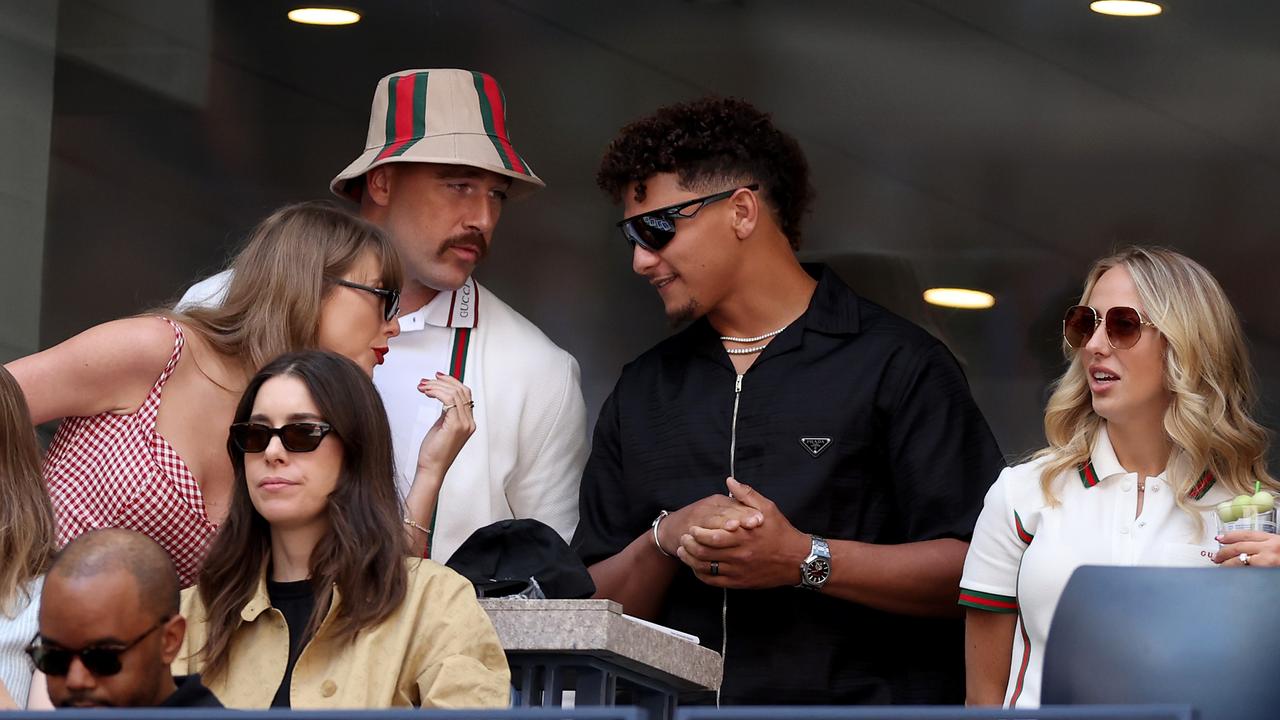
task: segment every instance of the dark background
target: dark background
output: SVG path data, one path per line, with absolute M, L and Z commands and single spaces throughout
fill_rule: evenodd
M 808 151 L 818 195 L 801 257 L 830 262 L 857 290 L 926 325 L 962 359 L 978 401 L 1008 454 L 1039 447 L 1045 386 L 1064 367 L 1058 339 L 1061 311 L 1074 300 L 1090 261 L 1120 245 L 1137 242 L 1173 246 L 1202 262 L 1221 280 L 1244 319 L 1272 420 L 1280 366 L 1280 320 L 1273 311 L 1280 179 L 1280 5 L 1260 0 L 1170 0 L 1156 19 L 1121 19 L 1092 14 L 1086 0 L 693 1 L 505 0 L 357 2 L 365 20 L 345 29 L 300 26 L 284 18 L 294 4 L 265 0 L 60 0 L 57 12 L 45 225 L 42 239 L 0 228 L 5 253 L 42 245 L 38 343 L 46 347 L 96 323 L 166 302 L 219 266 L 256 221 L 282 203 L 327 195 L 327 184 L 363 147 L 373 86 L 387 72 L 408 68 L 461 67 L 493 73 L 505 88 L 513 141 L 549 187 L 506 208 L 480 279 L 579 359 L 591 419 L 611 387 L 622 364 L 668 333 L 658 299 L 631 271 L 629 250 L 613 228 L 619 212 L 593 185 L 601 149 L 621 125 L 664 104 L 713 92 L 743 97 L 769 111 Z M 989 312 L 944 310 L 923 305 L 920 290 L 934 285 L 977 287 L 997 296 Z M 0 324 L 29 320 L 13 316 L 0 307 Z

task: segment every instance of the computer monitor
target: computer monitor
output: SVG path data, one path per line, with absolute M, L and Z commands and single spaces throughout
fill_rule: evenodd
M 1179 703 L 1194 706 L 1201 720 L 1273 720 L 1280 716 L 1280 678 L 1277 673 L 1280 645 L 1280 569 L 1250 568 L 1152 568 L 1084 566 L 1072 574 L 1054 614 L 1045 650 L 1041 704 Z

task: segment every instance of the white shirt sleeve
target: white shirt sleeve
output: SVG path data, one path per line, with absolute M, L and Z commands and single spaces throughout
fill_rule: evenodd
M 1026 465 L 1005 469 L 986 495 L 983 508 L 977 522 L 965 561 L 961 583 L 959 605 L 999 613 L 1012 613 L 1017 611 L 1017 577 L 1023 554 L 1034 537 L 1034 531 L 1015 509 L 1010 499 L 1010 491 L 1015 477 Z
M 221 305 L 225 299 L 227 291 L 233 276 L 233 271 L 228 269 L 203 280 L 191 286 L 176 305 L 175 310 L 181 312 L 193 307 L 215 307 Z

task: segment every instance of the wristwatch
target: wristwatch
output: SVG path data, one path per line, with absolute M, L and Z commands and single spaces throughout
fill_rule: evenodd
M 810 553 L 800 565 L 801 582 L 797 587 L 820 590 L 830 577 L 831 571 L 831 556 L 829 546 L 825 539 L 816 535 L 811 535 L 811 546 Z

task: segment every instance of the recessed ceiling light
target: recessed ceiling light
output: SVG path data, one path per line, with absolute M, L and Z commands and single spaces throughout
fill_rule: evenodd
M 1161 14 L 1163 10 L 1162 6 L 1156 3 L 1139 0 L 1096 0 L 1090 4 L 1090 9 L 1098 13 L 1107 15 L 1129 17 L 1147 17 Z
M 994 305 L 995 299 L 991 294 L 976 290 L 960 288 L 929 288 L 923 294 L 924 300 L 931 304 L 944 307 L 963 309 L 988 309 Z
M 362 17 L 359 13 L 349 9 L 325 7 L 303 7 L 289 11 L 287 17 L 292 21 L 303 24 L 332 26 L 353 24 L 359 22 Z

